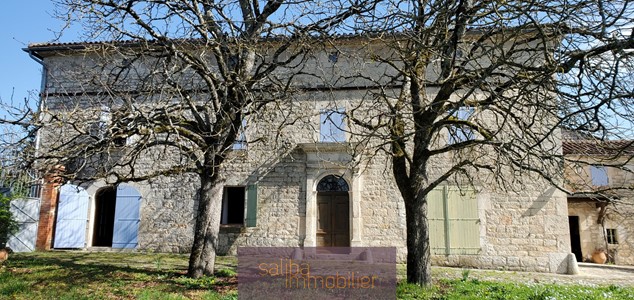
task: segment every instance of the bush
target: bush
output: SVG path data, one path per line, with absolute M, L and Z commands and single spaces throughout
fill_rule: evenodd
M 10 202 L 11 198 L 1 193 L 0 194 L 0 249 L 6 247 L 6 244 L 10 235 L 11 234 L 17 232 L 18 226 L 12 215 L 10 211 Z

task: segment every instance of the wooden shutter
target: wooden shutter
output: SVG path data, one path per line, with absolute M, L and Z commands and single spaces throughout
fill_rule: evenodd
M 257 185 L 247 185 L 247 208 L 246 227 L 255 227 L 257 224 Z
M 477 254 L 480 249 L 480 237 L 478 211 L 477 201 L 474 190 L 469 188 L 447 187 L 446 199 L 447 203 L 447 219 L 449 226 L 448 230 L 449 244 L 449 252 L 452 254 Z
M 140 220 L 140 211 L 141 195 L 134 187 L 124 184 L 120 184 L 117 188 L 116 197 L 115 216 L 112 246 L 114 248 L 135 248 L 138 244 L 138 231 Z
M 85 245 L 85 240 L 87 220 L 89 197 L 87 193 L 83 188 L 71 184 L 67 184 L 60 187 L 57 211 L 57 215 L 54 244 L 54 248 L 83 248 Z
M 432 254 L 446 254 L 446 238 L 445 225 L 444 194 L 443 187 L 433 189 L 427 196 L 428 210 L 427 218 L 428 216 L 430 235 L 430 248 Z

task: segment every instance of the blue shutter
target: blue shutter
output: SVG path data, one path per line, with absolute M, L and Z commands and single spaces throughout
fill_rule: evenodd
M 133 187 L 125 184 L 121 184 L 117 187 L 116 196 L 115 217 L 113 235 L 112 248 L 136 248 L 138 241 L 137 239 L 140 220 L 140 213 L 141 194 Z
M 54 248 L 84 248 L 86 239 L 86 229 L 88 210 L 89 197 L 87 193 L 83 188 L 71 184 L 67 184 L 60 187 L 57 211 L 57 215 L 54 244 Z

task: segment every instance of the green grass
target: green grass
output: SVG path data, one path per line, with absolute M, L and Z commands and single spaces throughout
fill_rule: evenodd
M 186 277 L 187 255 L 124 253 L 56 252 L 13 254 L 10 258 L 0 269 L 0 299 L 207 299 L 212 300 L 237 299 L 236 257 L 218 257 L 216 276 L 193 279 Z M 634 299 L 634 287 L 604 286 L 584 286 L 571 284 L 557 285 L 550 283 L 533 283 L 525 273 L 441 268 L 433 268 L 434 285 L 428 288 L 402 283 L 397 288 L 397 298 L 402 299 L 526 299 L 530 300 L 575 299 Z M 399 279 L 404 277 L 404 267 L 398 266 Z M 498 279 L 494 281 L 482 279 L 489 277 Z M 530 276 L 542 276 L 533 272 Z
M 449 280 L 441 279 L 432 288 L 423 288 L 419 286 L 410 284 L 400 284 L 397 289 L 398 299 L 494 299 L 505 300 L 510 299 L 545 300 L 587 299 L 585 300 L 604 299 L 634 299 L 634 289 L 630 288 L 618 287 L 614 285 L 593 287 L 574 285 L 532 284 L 525 284 L 510 282 L 484 282 L 476 279 L 466 280 L 457 279 Z
M 233 272 L 237 262 L 234 257 L 218 257 L 217 269 L 222 270 L 219 277 L 204 277 L 196 280 L 185 277 L 187 266 L 187 256 L 167 254 L 107 253 L 69 252 L 40 252 L 36 253 L 13 254 L 0 269 L 0 299 L 236 299 L 237 280 L 235 276 L 226 277 L 226 272 Z

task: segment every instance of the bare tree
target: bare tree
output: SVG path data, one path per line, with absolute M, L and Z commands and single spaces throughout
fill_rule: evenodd
M 355 126 L 353 133 L 370 144 L 387 152 L 392 158 L 392 171 L 406 207 L 407 241 L 407 281 L 423 285 L 431 284 L 428 209 L 427 196 L 435 187 L 452 180 L 460 186 L 477 184 L 495 185 L 511 191 L 523 189 L 523 178 L 535 175 L 563 189 L 559 128 L 563 126 L 590 133 L 623 134 L 628 131 L 615 132 L 605 114 L 616 113 L 621 123 L 631 129 L 632 80 L 631 75 L 633 38 L 630 26 L 633 14 L 631 1 L 451 1 L 387 1 L 380 4 L 378 9 L 365 16 L 362 30 L 374 44 L 384 45 L 381 52 L 365 53 L 363 58 L 386 65 L 389 70 L 379 76 L 361 76 L 378 88 L 369 92 L 363 104 L 348 112 L 349 119 Z M 373 101 L 370 109 L 364 106 Z
M 241 134 L 243 118 L 268 104 L 288 98 L 295 74 L 306 73 L 302 66 L 309 50 L 322 41 L 321 37 L 348 30 L 346 23 L 354 15 L 371 9 L 371 3 L 364 1 L 247 1 L 243 0 L 211 1 L 203 0 L 177 1 L 163 0 L 159 1 L 59 0 L 59 15 L 71 24 L 81 24 L 85 30 L 86 43 L 33 45 L 29 49 L 44 58 L 47 52 L 55 52 L 59 60 L 69 57 L 68 63 L 77 64 L 75 71 L 64 74 L 51 74 L 38 125 L 41 140 L 46 140 L 37 156 L 40 168 L 51 168 L 56 165 L 65 165 L 65 178 L 85 181 L 106 178 L 109 182 L 142 181 L 151 178 L 189 173 L 198 175 L 200 182 L 198 207 L 188 274 L 197 277 L 213 273 L 219 231 L 223 181 L 221 168 Z
M 623 135 L 603 117 L 610 112 L 618 113 L 619 127 L 631 127 L 631 49 L 634 44 L 630 25 L 632 13 L 630 1 L 551 1 L 544 3 L 517 1 L 341 1 L 324 3 L 311 1 L 127 1 L 61 0 L 69 21 L 84 23 L 88 40 L 111 40 L 115 43 L 47 44 L 46 51 L 83 56 L 81 72 L 57 75 L 74 77 L 74 85 L 57 84 L 49 94 L 39 117 L 42 138 L 60 140 L 39 151 L 42 161 L 66 165 L 66 176 L 79 181 L 105 177 L 114 182 L 146 180 L 157 176 L 190 173 L 199 175 L 201 189 L 189 274 L 196 277 L 213 272 L 223 180 L 220 170 L 239 134 L 243 117 L 268 104 L 290 98 L 294 74 L 311 73 L 303 67 L 307 52 L 324 36 L 340 33 L 355 32 L 380 51 L 361 51 L 363 60 L 385 66 L 382 74 L 346 74 L 368 83 L 369 88 L 363 105 L 348 111 L 352 134 L 392 156 L 392 170 L 406 207 L 408 281 L 425 285 L 431 282 L 429 237 L 426 196 L 437 186 L 451 179 L 463 185 L 484 181 L 513 191 L 522 189 L 522 176 L 537 175 L 561 187 L 560 126 L 608 135 Z M 150 156 L 154 164 L 137 163 Z

